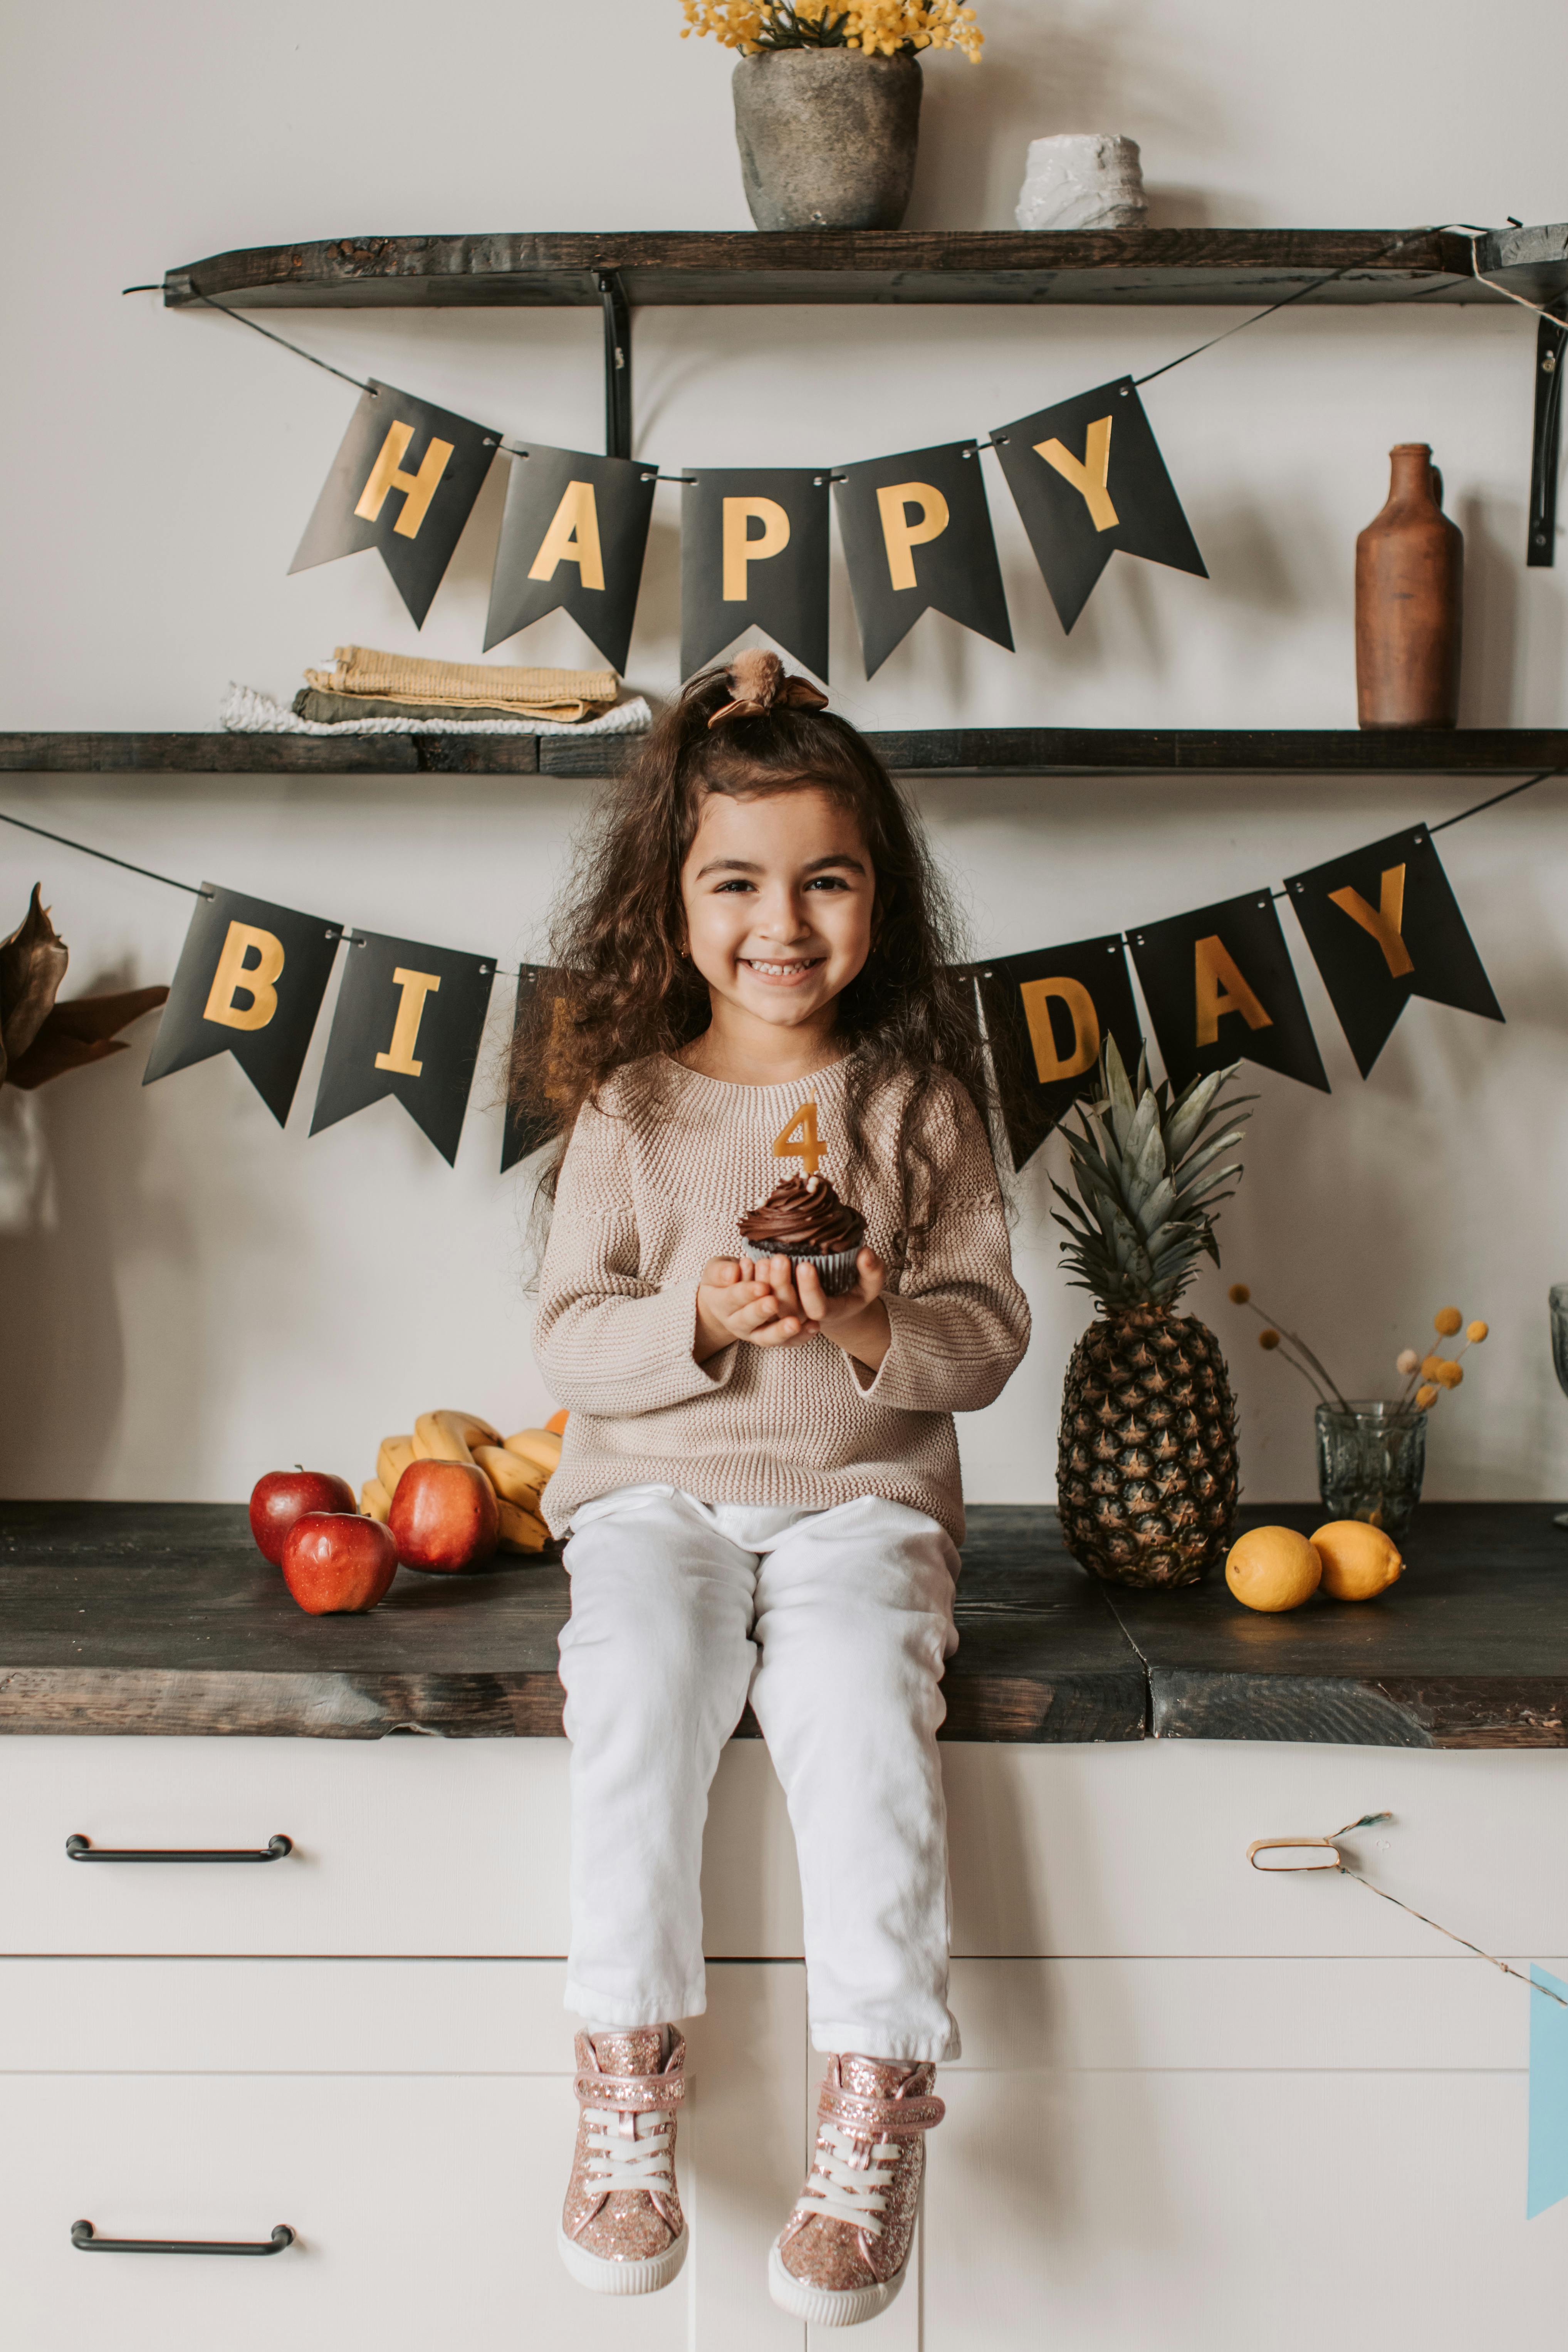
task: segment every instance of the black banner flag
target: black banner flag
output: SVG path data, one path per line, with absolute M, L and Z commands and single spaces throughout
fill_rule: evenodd
M 526 457 L 512 455 L 506 504 L 494 566 L 484 650 L 560 607 L 566 610 L 617 674 L 626 669 L 651 516 L 657 469 L 638 462 L 532 445 Z
M 833 478 L 867 677 L 870 678 L 927 609 L 933 609 L 1011 651 L 1013 639 L 976 444 L 970 440 L 847 466 Z
M 544 1044 L 537 1067 L 520 1071 L 517 1060 L 517 1041 L 531 1023 L 537 1000 L 552 1003 L 551 1039 L 554 1037 L 566 1013 L 567 1001 L 560 984 L 561 975 L 552 968 L 523 965 L 519 972 L 512 1026 L 512 1055 L 510 1065 L 501 1167 L 503 1174 L 541 1148 L 556 1132 L 556 1121 L 552 1114 L 549 1042 Z M 535 1027 L 536 1041 L 543 1034 Z
M 1219 1070 L 1244 1057 L 1326 1092 L 1331 1091 L 1271 896 L 1254 892 L 1136 929 L 1130 935 L 1134 961 L 1172 1087 L 1178 1092 L 1195 1076 Z
M 992 437 L 1064 630 L 1069 633 L 1111 555 L 1117 549 L 1205 578 L 1207 573 L 1131 377 L 1107 383 L 995 430 Z
M 1287 890 L 1363 1077 L 1366 1077 L 1412 994 L 1501 1023 L 1504 1017 L 1427 830 L 1420 824 L 1288 878 Z
M 144 1086 L 225 1052 L 232 1054 L 281 1127 L 285 1124 L 335 956 L 342 926 L 205 883 L 184 940 L 168 999 L 143 1076 Z
M 310 1126 L 312 1135 L 393 1094 L 451 1165 L 455 1160 L 489 1000 L 496 961 L 423 943 L 358 932 L 348 934 L 348 953 Z
M 805 469 L 687 470 L 683 509 L 681 671 L 688 678 L 709 664 L 751 625 L 760 627 L 824 682 L 828 676 L 828 491 L 826 472 Z
M 1077 1098 L 1094 1090 L 1098 1058 L 1106 1036 L 1113 1036 L 1129 1069 L 1136 1069 L 1142 1041 L 1120 933 L 995 960 L 980 967 L 978 975 L 1003 1115 L 1015 1167 L 1020 1171 Z
M 500 436 L 489 429 L 373 380 L 359 402 L 289 569 L 290 574 L 373 547 L 377 548 L 416 626 L 421 627 L 492 462 Z

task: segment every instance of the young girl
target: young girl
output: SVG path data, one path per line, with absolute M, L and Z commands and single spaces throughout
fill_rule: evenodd
M 912 823 L 869 745 L 771 654 L 752 653 L 688 687 L 626 772 L 558 929 L 553 963 L 570 988 L 520 1041 L 520 1074 L 541 1071 L 563 1134 L 534 1337 L 540 1366 L 571 1417 L 547 1506 L 573 1583 L 560 1659 L 572 1752 L 572 1942 L 565 2003 L 586 2021 L 575 2042 L 580 2125 L 558 2246 L 574 2278 L 601 2293 L 647 2293 L 676 2276 L 687 2248 L 674 2163 L 685 2044 L 678 2022 L 705 2008 L 699 1877 L 708 1794 L 721 1752 L 749 1699 L 785 1792 L 798 1848 L 813 2042 L 828 2055 L 812 2170 L 769 2261 L 773 2299 L 799 2319 L 842 2326 L 873 2316 L 901 2284 L 917 2210 L 936 2064 L 960 2052 L 949 2008 L 945 1822 L 937 1747 L 963 1516 L 952 1412 L 988 1405 L 1019 1362 L 1028 1338 L 984 1122 L 982 1055 L 938 886 Z

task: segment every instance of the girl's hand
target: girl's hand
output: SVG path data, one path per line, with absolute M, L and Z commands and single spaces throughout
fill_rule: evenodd
M 891 1343 L 890 1323 L 881 1296 L 886 1285 L 886 1269 L 875 1251 L 862 1247 L 858 1255 L 858 1280 L 854 1290 L 834 1297 L 826 1295 L 816 1269 L 806 1264 L 795 1268 L 787 1258 L 773 1258 L 768 1270 L 782 1313 L 803 1313 L 809 1325 L 873 1372 L 879 1368 Z M 781 1268 L 784 1276 L 782 1288 L 777 1276 Z
M 697 1291 L 696 1327 L 693 1352 L 697 1362 L 703 1362 L 737 1340 L 770 1348 L 811 1336 L 818 1326 L 807 1317 L 788 1285 L 789 1260 L 780 1258 L 773 1263 L 785 1271 L 784 1292 L 752 1260 L 712 1259 L 705 1265 Z

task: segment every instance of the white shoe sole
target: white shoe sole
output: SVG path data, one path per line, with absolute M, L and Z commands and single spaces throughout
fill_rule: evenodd
M 557 2246 L 562 2261 L 574 2279 L 581 2285 L 595 2293 L 616 2295 L 635 2295 L 653 2293 L 668 2285 L 680 2271 L 688 2251 L 689 2231 L 684 2230 L 661 2254 L 635 2261 L 619 2261 L 594 2254 L 558 2229 Z
M 777 2242 L 769 2256 L 769 2289 L 773 2304 L 793 2317 L 818 2326 L 850 2326 L 875 2317 L 896 2298 L 903 2283 L 907 2263 L 888 2282 L 868 2287 L 837 2291 L 813 2286 L 796 2278 L 785 2266 Z

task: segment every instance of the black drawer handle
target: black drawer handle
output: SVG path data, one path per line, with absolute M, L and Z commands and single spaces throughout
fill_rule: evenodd
M 272 1836 L 264 1849 L 237 1850 L 172 1849 L 163 1850 L 94 1849 L 87 1836 L 74 1832 L 66 1842 L 66 1853 L 73 1862 L 137 1864 L 268 1864 L 288 1856 L 293 1850 L 293 1840 L 280 1833 Z
M 250 2257 L 266 2257 L 277 2254 L 294 2242 L 295 2233 L 287 2224 L 275 2226 L 268 2242 L 221 2242 L 99 2238 L 90 2221 L 79 2220 L 71 2225 L 70 2241 L 78 2250 L 150 2253 Z

